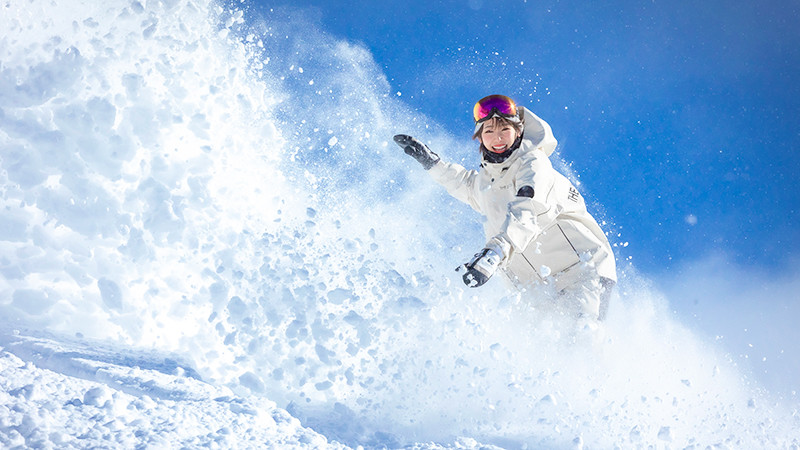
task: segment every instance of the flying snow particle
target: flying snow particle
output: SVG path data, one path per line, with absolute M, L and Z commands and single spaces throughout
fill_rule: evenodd
M 693 214 L 689 214 L 685 217 L 685 221 L 688 225 L 693 226 L 697 224 L 698 222 L 698 217 Z
M 468 5 L 473 11 L 477 11 L 481 9 L 483 5 L 483 1 L 481 0 L 468 0 Z

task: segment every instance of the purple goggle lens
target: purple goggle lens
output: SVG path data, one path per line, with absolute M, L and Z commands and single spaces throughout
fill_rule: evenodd
M 517 115 L 517 108 L 515 102 L 507 96 L 499 95 L 490 95 L 478 101 L 473 108 L 473 116 L 476 123 L 482 122 L 492 117 L 496 114 L 502 117 L 512 117 Z

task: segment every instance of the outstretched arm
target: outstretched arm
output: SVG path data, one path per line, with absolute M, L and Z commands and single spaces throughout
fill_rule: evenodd
M 416 159 L 423 167 L 440 184 L 455 198 L 473 207 L 476 211 L 481 212 L 479 206 L 474 200 L 472 193 L 472 188 L 477 172 L 473 170 L 468 170 L 457 164 L 445 163 L 437 154 L 433 152 L 424 144 L 412 136 L 402 134 L 394 135 L 394 141 L 409 155 Z

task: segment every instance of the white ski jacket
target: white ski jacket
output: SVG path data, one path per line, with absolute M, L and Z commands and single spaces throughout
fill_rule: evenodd
M 549 125 L 527 109 L 522 108 L 524 128 L 521 144 L 504 162 L 493 164 L 482 158 L 481 170 L 468 170 L 459 165 L 439 161 L 427 172 L 454 197 L 468 204 L 487 219 L 484 225 L 486 239 L 503 247 L 505 255 L 500 267 L 515 285 L 523 287 L 545 281 L 554 283 L 558 291 L 583 281 L 588 276 L 602 277 L 617 281 L 615 259 L 607 238 L 595 220 L 587 211 L 584 199 L 568 179 L 554 169 L 549 159 L 557 144 Z M 532 188 L 532 197 L 518 195 L 524 186 Z M 521 192 L 531 196 L 531 190 L 527 188 Z

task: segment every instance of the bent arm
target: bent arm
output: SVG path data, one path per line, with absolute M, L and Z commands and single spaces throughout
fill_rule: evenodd
M 504 240 L 510 244 L 513 252 L 521 252 L 549 226 L 555 220 L 559 213 L 553 192 L 556 181 L 555 173 L 549 160 L 543 153 L 537 151 L 534 157 L 524 160 L 514 181 L 517 188 L 517 196 L 509 202 L 505 221 L 497 238 Z

